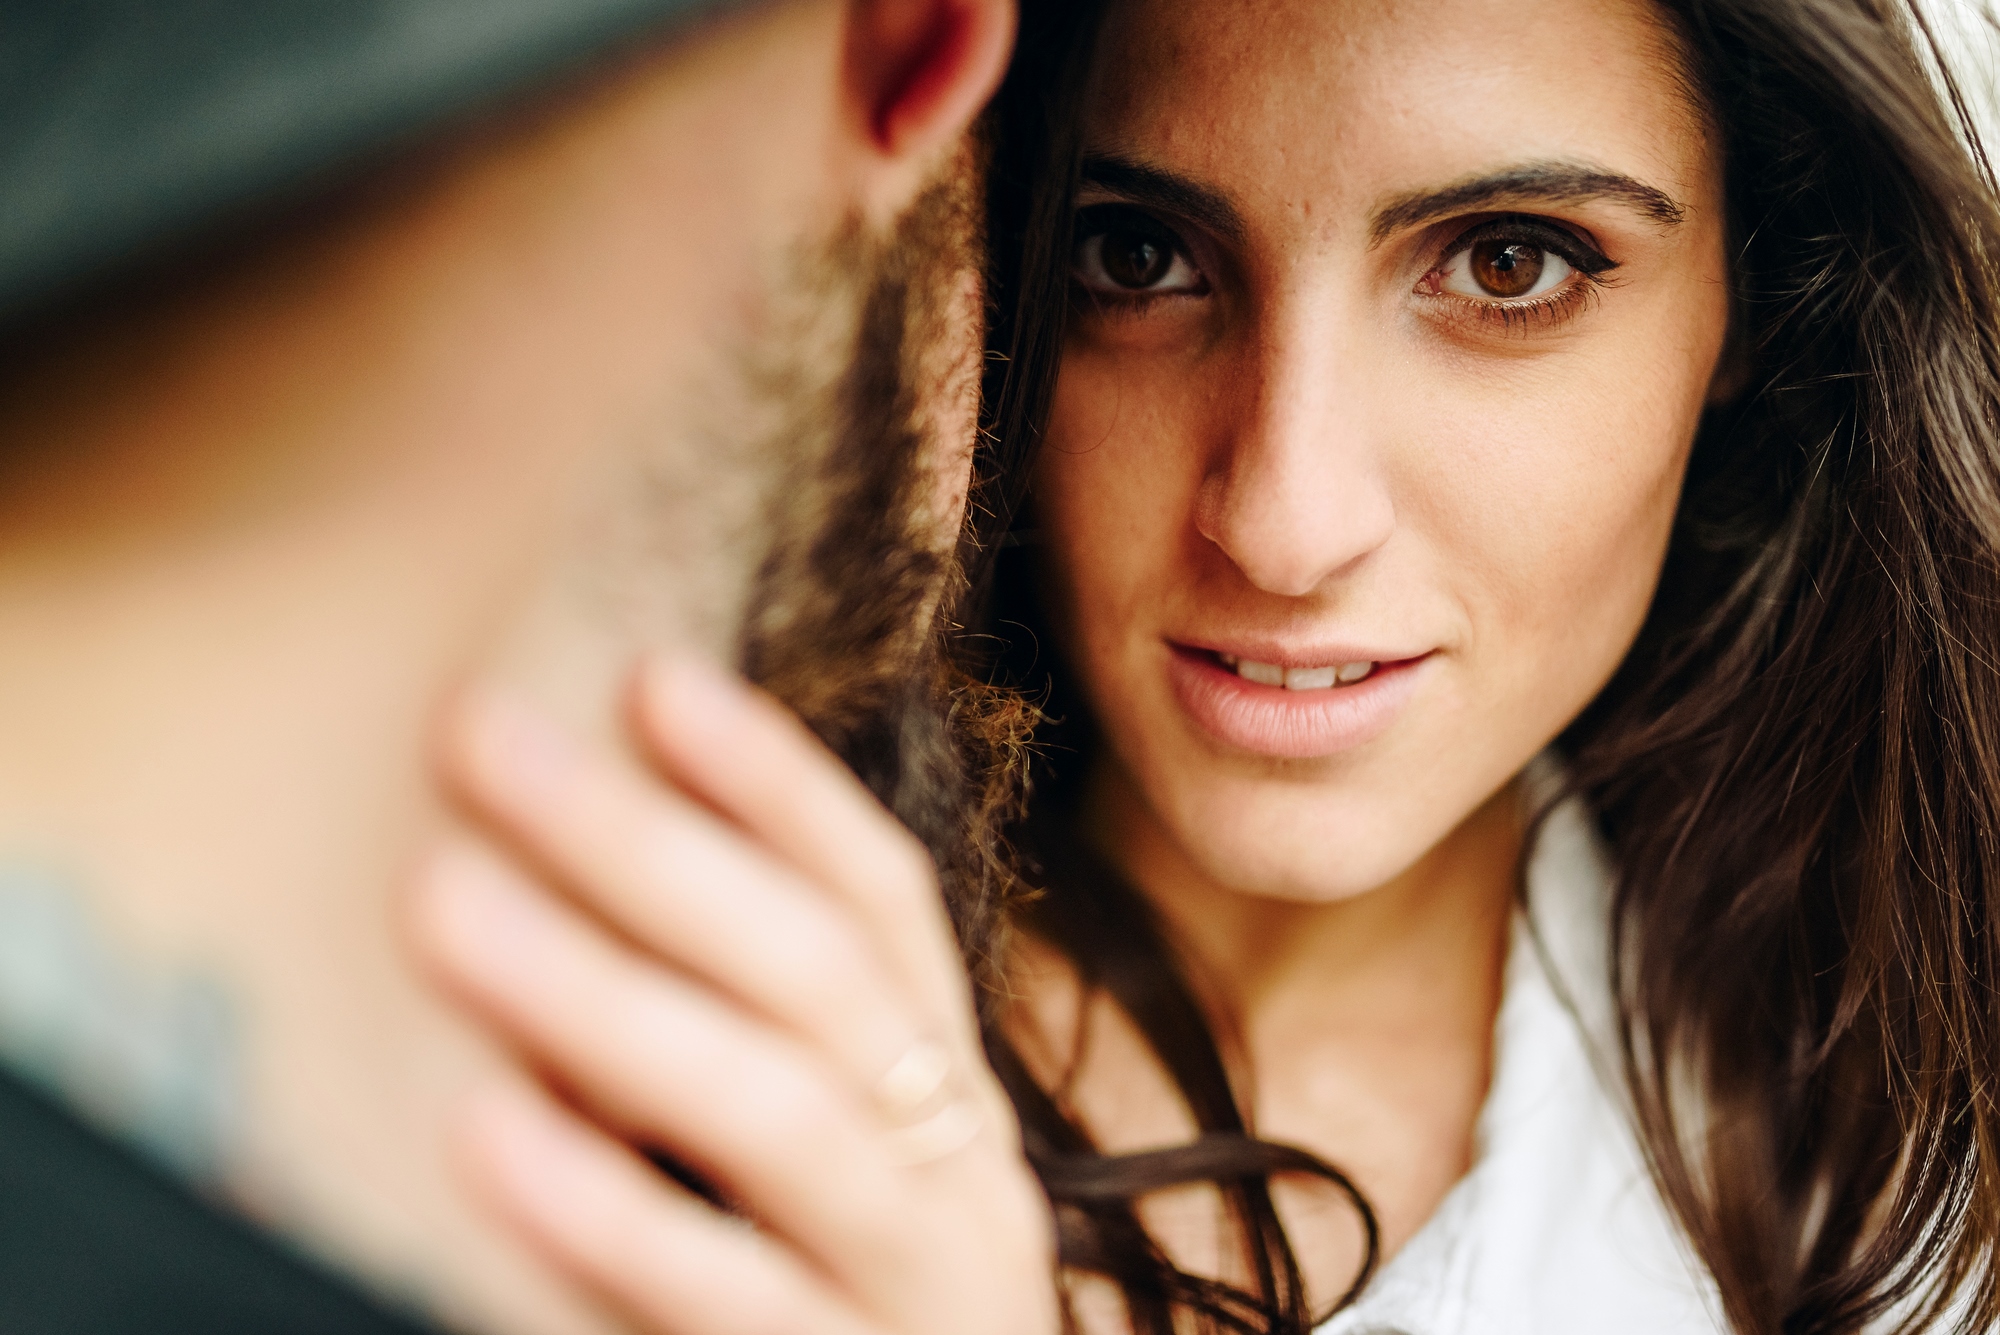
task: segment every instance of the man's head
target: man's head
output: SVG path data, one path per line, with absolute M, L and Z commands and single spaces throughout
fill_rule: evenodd
M 905 741 L 939 736 L 927 683 L 927 622 L 949 580 L 972 454 L 979 304 L 976 154 L 965 133 L 1001 73 L 1012 31 L 1012 0 L 776 0 L 707 16 L 451 124 L 410 125 L 397 147 L 152 256 L 144 270 L 109 274 L 19 309 L 0 290 L 0 642 L 25 647 L 0 659 L 0 869 L 47 866 L 109 940 L 104 955 L 199 971 L 242 1019 L 227 1061 L 147 1059 L 239 1119 L 183 1119 L 144 1096 L 78 1101 L 142 1140 L 156 1123 L 194 1126 L 188 1163 L 208 1167 L 267 1219 L 364 1271 L 439 1284 L 443 1302 L 502 1314 L 560 1307 L 465 1205 L 432 1155 L 451 1090 L 503 1057 L 418 981 L 396 944 L 396 894 L 411 855 L 452 818 L 427 763 L 441 704 L 469 675 L 497 676 L 609 745 L 617 743 L 619 691 L 640 651 L 681 645 L 743 663 L 870 770 L 880 792 L 896 797 Z M 33 1051 L 76 1055 L 47 1081 L 71 1096 L 67 1070 L 108 1070 L 71 1032 L 35 1032 Z M 369 12 L 453 7 L 447 0 L 377 0 Z M 0 1061 L 21 1062 L 0 994 Z M 81 1013 L 64 992 L 42 1017 Z
M 749 7 L 599 58 L 592 71 L 418 137 L 389 157 L 275 211 L 278 220 L 219 232 L 72 312 L 11 332 L 17 372 L 0 380 L 1 508 L 73 549 L 93 533 L 200 542 L 245 525 L 346 524 L 348 540 L 430 570 L 452 559 L 484 561 L 490 598 L 517 576 L 543 581 L 502 636 L 502 658 L 528 674 L 603 675 L 635 648 L 675 641 L 735 655 L 838 732 L 862 705 L 842 689 L 841 659 L 881 681 L 907 672 L 949 567 L 970 462 L 979 304 L 975 157 L 963 133 L 1003 65 L 1013 18 L 1008 0 L 797 0 Z

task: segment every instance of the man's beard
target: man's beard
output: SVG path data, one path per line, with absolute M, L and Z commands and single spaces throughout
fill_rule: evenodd
M 955 544 L 959 515 L 947 526 L 925 509 L 940 488 L 926 460 L 952 451 L 925 448 L 925 375 L 935 375 L 936 350 L 951 321 L 976 314 L 953 309 L 952 297 L 978 263 L 981 231 L 976 173 L 966 167 L 929 189 L 889 241 L 873 245 L 851 232 L 837 245 L 821 274 L 864 273 L 851 357 L 843 373 L 812 391 L 790 394 L 784 450 L 797 461 L 774 500 L 773 543 L 751 590 L 739 652 L 745 673 L 792 708 L 933 852 L 956 919 L 979 940 L 991 905 L 990 764 L 965 752 L 982 741 L 983 692 L 952 672 L 944 638 L 961 580 Z M 968 396 L 976 367 L 965 367 Z

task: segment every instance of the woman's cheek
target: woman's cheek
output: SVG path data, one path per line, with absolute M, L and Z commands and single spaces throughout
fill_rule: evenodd
M 1186 428 L 1185 414 L 1166 388 L 1114 358 L 1071 355 L 1066 361 L 1055 395 L 1047 440 L 1037 467 L 1037 498 L 1050 529 L 1050 541 L 1081 578 L 1118 587 L 1165 581 L 1174 538 L 1187 518 L 1187 452 L 1179 445 Z
M 1488 699 L 1526 695 L 1519 702 L 1552 736 L 1589 702 L 1626 654 L 1650 605 L 1678 499 L 1693 427 L 1679 405 L 1640 395 L 1564 395 L 1564 402 L 1521 404 L 1521 413 L 1485 419 L 1484 467 L 1471 470 L 1472 487 L 1459 488 L 1449 516 L 1436 516 L 1445 566 L 1460 573 L 1479 660 L 1508 684 Z
M 1135 584 L 1143 582 L 1145 543 L 1131 493 L 1135 462 L 1118 426 L 1119 387 L 1111 369 L 1094 358 L 1067 357 L 1053 404 L 1047 440 L 1036 466 L 1035 491 L 1048 561 L 1044 576 L 1060 650 L 1094 678 L 1110 667 L 1107 658 L 1123 631 L 1121 609 L 1132 604 Z

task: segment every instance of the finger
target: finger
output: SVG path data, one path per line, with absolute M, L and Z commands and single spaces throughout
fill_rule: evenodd
M 845 1079 L 834 1076 L 812 1053 L 689 980 L 656 966 L 492 857 L 461 851 L 434 858 L 418 888 L 412 926 L 419 955 L 457 992 L 614 1127 L 667 1150 L 837 1275 L 855 1278 L 888 1273 L 911 1260 L 896 1221 L 907 1216 L 910 1179 L 890 1162 L 885 1132 Z
M 967 981 L 928 853 L 789 711 L 735 677 L 697 659 L 657 659 L 641 668 L 635 697 L 641 732 L 668 773 L 856 912 L 901 979 L 932 1016 L 949 1019 L 969 1039 L 973 1025 Z
M 485 1092 L 468 1107 L 458 1148 L 462 1166 L 479 1192 L 558 1267 L 636 1319 L 643 1329 L 667 1335 L 793 1335 L 802 1331 L 862 1335 L 863 1325 L 827 1285 L 785 1250 L 740 1222 L 720 1215 L 667 1180 L 637 1155 L 529 1087 L 500 1086 Z
M 848 912 L 714 814 L 638 771 L 591 756 L 554 726 L 512 700 L 488 694 L 469 697 L 460 712 L 450 753 L 468 797 L 558 875 L 577 897 L 647 949 L 697 975 L 830 1054 L 859 1088 L 869 1088 L 924 1036 L 919 1008 L 896 986 L 882 955 Z

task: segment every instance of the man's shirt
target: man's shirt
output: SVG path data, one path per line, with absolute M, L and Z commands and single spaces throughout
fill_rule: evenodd
M 76 1121 L 39 1092 L 0 1070 L 0 1333 L 21 1335 L 426 1335 L 423 1326 L 380 1307 L 356 1289 L 242 1220 L 202 1201 L 158 1168 Z

